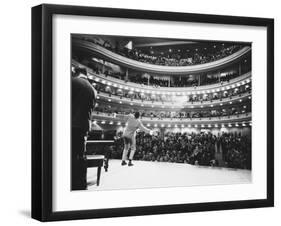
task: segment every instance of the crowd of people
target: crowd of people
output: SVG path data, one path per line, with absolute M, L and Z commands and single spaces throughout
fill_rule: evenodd
M 136 74 L 135 76 L 130 76 L 128 79 L 128 81 L 139 84 L 152 86 L 156 88 L 161 87 L 174 87 L 174 84 L 166 78 L 161 78 L 153 76 L 145 77 L 140 74 Z
M 141 52 L 141 50 L 137 50 L 135 49 L 129 50 L 125 48 L 113 47 L 109 41 L 86 37 L 82 37 L 80 38 L 92 42 L 112 51 L 113 51 L 130 58 L 148 63 L 172 66 L 182 66 L 207 63 L 227 56 L 244 47 L 240 45 L 213 45 L 217 48 L 208 48 L 208 51 L 191 51 L 189 52 L 183 51 L 172 53 L 166 57 L 162 56 L 151 56 Z M 101 70 L 101 67 L 95 66 L 94 62 L 90 60 L 88 66 L 96 73 L 114 77 L 122 80 L 126 82 L 130 81 L 135 83 L 157 87 L 194 87 L 222 82 L 228 82 L 232 79 L 240 75 L 238 72 L 238 65 L 235 71 L 231 71 L 223 73 L 223 76 L 201 74 L 200 79 L 196 76 L 192 78 L 188 76 L 178 76 L 180 77 L 173 76 L 173 79 L 163 78 L 151 75 L 146 77 L 141 74 L 138 74 L 127 76 L 125 71 L 113 71 L 109 69 Z M 251 64 L 249 59 L 247 64 L 241 64 L 240 73 L 244 73 L 251 70 Z
M 115 78 L 122 80 L 125 82 L 132 82 L 137 84 L 151 86 L 156 88 L 163 87 L 196 87 L 204 85 L 208 85 L 217 83 L 221 83 L 221 85 L 226 82 L 229 83 L 231 79 L 233 79 L 239 76 L 239 73 L 236 71 L 231 71 L 223 74 L 223 76 L 211 75 L 204 74 L 200 75 L 200 80 L 199 75 L 194 77 L 184 76 L 173 76 L 173 79 L 164 78 L 157 76 L 149 75 L 148 77 L 138 73 L 134 75 L 131 75 L 126 78 L 126 72 L 115 72 L 107 70 L 103 72 L 99 69 L 93 65 L 89 65 L 93 72 L 97 74 L 104 74 L 105 77 L 109 76 Z M 242 72 L 246 72 L 250 70 L 250 68 L 246 68 L 248 69 Z
M 132 59 L 142 62 L 151 64 L 167 66 L 184 66 L 202 64 L 212 62 L 221 59 L 230 55 L 240 50 L 244 46 L 237 44 L 215 44 L 206 48 L 191 48 L 180 50 L 174 50 L 174 51 L 170 48 L 167 53 L 161 52 L 161 54 L 154 54 L 154 52 L 150 50 L 143 50 L 139 48 L 124 48 L 124 46 L 120 46 L 119 43 L 114 43 L 114 46 L 109 40 L 103 40 L 103 42 L 99 39 L 92 38 L 86 37 L 82 37 L 82 39 L 92 42 L 105 48 L 111 51 L 126 57 Z
M 193 51 L 188 51 L 190 52 L 185 51 L 170 53 L 165 56 L 161 55 L 153 55 L 150 53 L 146 53 L 139 49 L 131 49 L 133 50 L 123 49 L 119 50 L 117 53 L 124 56 L 141 62 L 158 65 L 169 66 L 185 66 L 201 64 L 212 62 L 223 58 L 232 54 L 237 51 L 241 49 L 241 45 L 233 45 L 226 48 L 222 46 L 210 52 L 206 51 Z
M 140 110 L 141 119 L 142 118 L 148 118 L 160 120 L 165 118 L 176 119 L 188 119 L 205 118 L 218 117 L 231 116 L 243 114 L 251 112 L 251 105 L 244 105 L 242 106 L 229 107 L 214 109 L 201 110 L 191 111 L 169 111 L 165 110 L 161 111 L 156 111 Z M 131 113 L 132 109 L 120 108 L 115 108 L 110 105 L 104 106 L 100 106 L 98 105 L 95 109 L 95 113 L 98 114 L 105 113 L 113 117 L 114 114 L 118 114 L 125 115 Z
M 236 136 L 232 134 L 224 133 L 222 135 L 220 139 L 221 147 L 222 145 L 223 159 L 226 163 L 227 161 L 227 165 L 232 168 L 242 168 L 251 169 L 251 138 L 247 136 Z
M 179 97 L 167 94 L 161 94 L 138 92 L 133 92 L 132 90 L 128 90 L 112 87 L 109 86 L 101 83 L 95 83 L 97 82 L 93 83 L 93 84 L 98 93 L 103 92 L 108 94 L 109 96 L 114 95 L 118 96 L 120 98 L 127 98 L 131 100 L 136 100 L 156 102 L 172 102 L 176 100 Z M 220 91 L 213 93 L 198 94 L 188 95 L 186 97 L 186 103 L 191 102 L 189 103 L 199 102 L 203 103 L 204 101 L 208 101 L 221 100 L 224 98 L 230 98 L 241 94 L 247 92 L 251 93 L 251 87 L 248 83 L 248 85 L 242 86 L 235 88 L 230 89 L 226 91 Z
M 137 148 L 135 154 L 135 160 L 165 162 L 186 163 L 195 165 L 214 166 L 219 166 L 219 160 L 222 161 L 223 166 L 234 168 L 251 169 L 251 140 L 249 136 L 243 136 L 239 133 L 223 133 L 217 136 L 210 133 L 193 133 L 189 134 L 185 133 L 179 133 L 167 132 L 161 138 L 160 134 L 151 136 L 141 132 L 138 133 L 136 138 Z M 122 132 L 119 132 L 115 138 L 115 148 L 112 152 L 112 158 L 120 159 L 122 153 L 123 147 Z

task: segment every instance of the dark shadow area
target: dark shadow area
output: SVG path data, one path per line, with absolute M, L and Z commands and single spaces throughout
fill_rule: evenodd
M 21 210 L 19 211 L 20 215 L 21 215 L 25 217 L 26 217 L 30 218 L 31 216 L 31 211 L 29 210 Z

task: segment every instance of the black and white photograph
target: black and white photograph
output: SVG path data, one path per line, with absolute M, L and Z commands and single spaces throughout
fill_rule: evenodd
M 70 61 L 71 81 L 71 191 L 96 191 L 197 186 L 248 184 L 252 183 L 252 155 L 256 150 L 252 150 L 252 76 L 252 43 L 244 42 L 217 40 L 184 39 L 132 36 L 121 36 L 71 33 L 71 57 Z
M 69 226 L 73 225 L 86 226 L 148 226 L 205 225 L 226 226 L 249 225 L 258 226 L 280 221 L 281 203 L 281 150 L 281 99 L 281 50 L 281 16 L 278 1 L 260 1 L 255 4 L 251 1 L 237 0 L 231 4 L 221 0 L 186 1 L 116 0 L 79 1 L 75 0 L 21 1 L 3 1 L 1 15 L 1 102 L 1 226 L 37 226 L 49 221 L 52 225 Z
M 32 197 L 32 218 L 42 221 L 48 221 L 137 216 L 268 207 L 274 206 L 274 19 L 259 17 L 210 14 L 174 11 L 170 8 L 163 11 L 149 9 L 137 10 L 122 6 L 117 8 L 43 4 L 32 8 Z M 216 217 L 209 222 L 217 222 Z

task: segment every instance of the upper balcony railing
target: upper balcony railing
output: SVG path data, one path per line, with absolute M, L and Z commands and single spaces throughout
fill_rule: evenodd
M 193 87 L 158 87 L 156 88 L 151 86 L 129 82 L 112 77 L 101 74 L 94 73 L 92 69 L 87 67 L 89 73 L 89 77 L 97 82 L 102 82 L 103 84 L 112 85 L 118 88 L 130 90 L 134 90 L 138 92 L 161 93 L 165 93 L 167 94 L 173 92 L 190 92 L 190 94 L 195 94 L 221 91 L 240 86 L 242 84 L 250 82 L 252 73 L 250 72 L 246 73 L 242 75 L 232 79 L 228 82 L 225 82 L 208 85 Z M 74 60 L 72 60 L 72 64 L 77 67 L 86 67 L 81 64 Z
M 73 39 L 73 47 L 83 49 L 89 50 L 95 53 L 95 55 L 99 56 L 108 61 L 133 69 L 150 73 L 164 74 L 175 75 L 184 75 L 192 73 L 196 73 L 207 72 L 214 70 L 221 69 L 219 68 L 224 68 L 230 64 L 238 61 L 245 55 L 251 51 L 251 47 L 244 47 L 236 52 L 230 55 L 218 60 L 211 62 L 197 65 L 185 66 L 168 66 L 156 65 L 140 62 L 120 55 L 92 42 L 87 41 L 79 39 Z
M 107 102 L 118 103 L 125 104 L 133 106 L 149 107 L 162 108 L 186 108 L 190 107 L 199 108 L 203 106 L 210 105 L 210 107 L 213 107 L 220 104 L 223 105 L 230 102 L 231 104 L 235 102 L 240 102 L 245 101 L 246 98 L 251 98 L 251 92 L 247 92 L 236 95 L 224 98 L 211 100 L 195 101 L 185 101 L 185 103 L 178 103 L 178 102 L 174 100 L 170 101 L 161 101 L 143 100 L 124 97 L 113 95 L 103 92 L 99 92 L 98 97 L 98 98 Z

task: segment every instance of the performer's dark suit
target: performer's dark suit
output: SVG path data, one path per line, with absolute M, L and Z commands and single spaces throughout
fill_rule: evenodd
M 76 77 L 72 79 L 72 134 L 71 138 L 72 142 L 72 146 L 71 150 L 72 152 L 71 159 L 71 190 L 83 190 L 87 189 L 87 182 L 86 178 L 87 174 L 87 166 L 86 157 L 84 151 L 84 139 L 89 129 L 89 122 L 92 110 L 94 106 L 96 98 L 96 93 L 94 89 L 87 79 L 82 77 Z

